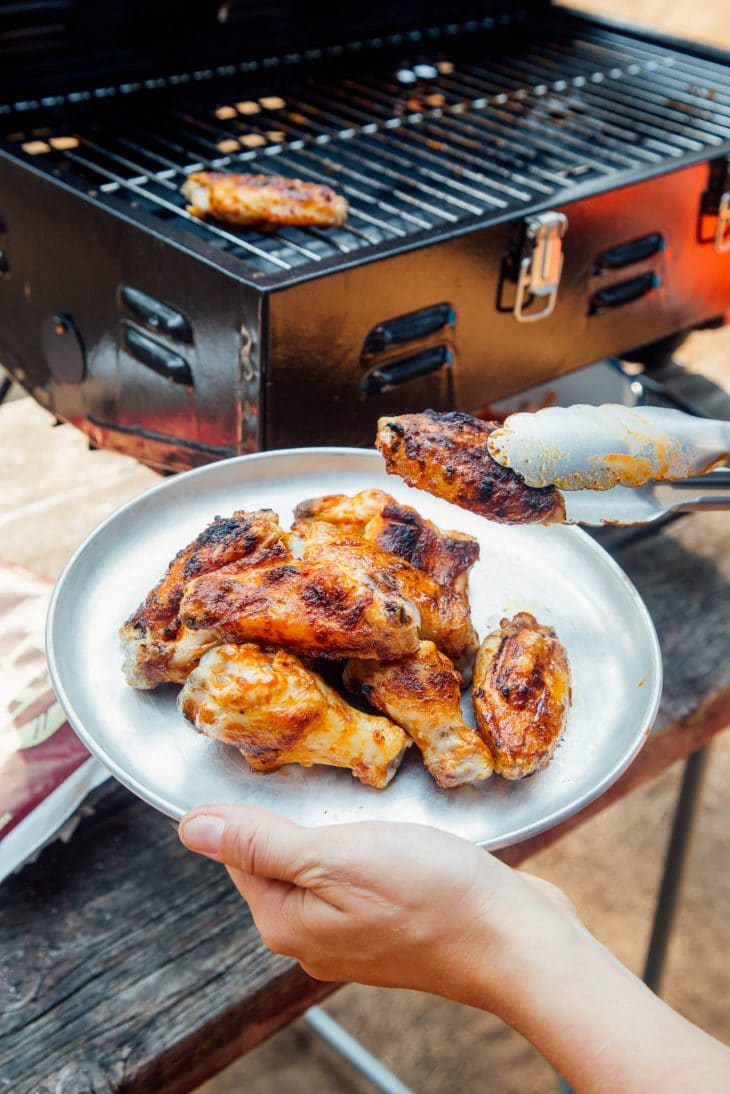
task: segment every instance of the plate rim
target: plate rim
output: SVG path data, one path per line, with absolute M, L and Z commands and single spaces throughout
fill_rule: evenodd
M 142 800 L 176 822 L 186 814 L 166 798 L 128 774 L 95 738 L 78 713 L 61 680 L 55 653 L 55 635 L 56 619 L 66 584 L 83 554 L 107 526 L 154 494 L 169 489 L 181 481 L 212 473 L 217 467 L 256 462 L 283 456 L 378 457 L 377 449 L 346 446 L 302 446 L 296 448 L 276 449 L 246 454 L 207 464 L 165 479 L 125 502 L 94 527 L 69 557 L 53 587 L 46 618 L 45 635 L 45 650 L 50 679 L 57 698 L 72 728 L 91 754 L 97 758 L 123 786 Z M 663 657 L 655 626 L 645 602 L 633 582 L 609 552 L 583 529 L 573 524 L 562 524 L 568 534 L 582 539 L 584 547 L 601 557 L 602 561 L 626 587 L 644 623 L 652 660 L 652 690 L 641 732 L 617 761 L 590 790 L 538 820 L 517 827 L 497 839 L 471 840 L 475 845 L 496 850 L 517 844 L 542 833 L 581 811 L 598 798 L 626 771 L 643 747 L 653 731 L 663 691 Z

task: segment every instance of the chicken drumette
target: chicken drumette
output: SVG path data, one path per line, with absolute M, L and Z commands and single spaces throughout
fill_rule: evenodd
M 254 772 L 269 773 L 290 762 L 305 766 L 321 764 L 349 769 L 362 783 L 383 789 L 393 776 L 410 741 L 402 730 L 387 718 L 366 714 L 350 706 L 315 673 L 305 667 L 297 657 L 282 650 L 265 650 L 254 644 L 222 645 L 208 652 L 191 674 L 177 701 L 181 712 L 200 732 L 238 748 Z
M 198 629 L 192 632 L 179 618 L 179 607 L 186 584 L 195 578 L 237 561 L 251 559 L 282 539 L 284 533 L 273 510 L 261 510 L 256 512 L 236 512 L 230 517 L 218 517 L 191 543 L 180 551 L 170 563 L 164 576 L 120 629 L 125 651 L 123 670 L 128 683 L 135 688 L 150 689 L 164 682 L 183 682 L 204 652 L 220 641 L 213 633 Z
M 506 779 L 519 779 L 540 769 L 547 764 L 564 729 L 571 698 L 570 672 L 566 652 L 552 628 L 540 625 L 530 613 L 520 612 L 512 620 L 502 619 L 500 629 L 485 637 L 475 663 L 473 697 L 478 730 L 491 754 L 495 771 Z
M 463 720 L 460 707 L 460 678 L 452 663 L 431 642 L 422 641 L 415 653 L 406 658 L 387 664 L 372 660 L 350 660 L 345 668 L 344 684 L 355 693 L 361 692 L 368 702 L 389 716 L 408 733 L 422 753 L 424 763 L 438 785 L 444 789 L 482 781 L 492 773 L 492 766 L 489 751 L 478 735 Z
M 376 443 L 385 460 L 388 473 L 398 475 L 407 483 L 499 523 L 552 523 L 565 521 L 565 505 L 561 495 L 555 487 L 531 488 L 513 471 L 498 464 L 488 451 L 487 438 L 500 423 L 482 421 L 460 412 L 439 413 L 429 409 L 422 413 L 380 418 Z

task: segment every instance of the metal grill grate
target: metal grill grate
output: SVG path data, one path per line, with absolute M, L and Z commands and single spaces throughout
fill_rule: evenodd
M 680 162 L 719 154 L 730 147 L 730 92 L 726 69 L 721 64 L 558 15 L 535 31 L 525 26 L 487 35 L 482 31 L 434 41 L 431 49 L 404 61 L 384 52 L 310 69 L 299 65 L 277 66 L 275 80 L 264 64 L 241 66 L 251 70 L 192 84 L 184 82 L 149 93 L 116 94 L 107 98 L 84 93 L 6 122 L 4 147 L 80 187 L 144 209 L 178 230 L 240 258 L 244 276 L 276 280 L 388 250 L 424 238 L 533 207 L 573 199 L 582 191 L 616 186 Z M 348 198 L 352 210 L 346 227 L 337 229 L 285 229 L 270 235 L 236 230 L 197 220 L 186 212 L 179 188 L 189 172 L 202 169 L 226 169 L 276 174 L 326 182 Z

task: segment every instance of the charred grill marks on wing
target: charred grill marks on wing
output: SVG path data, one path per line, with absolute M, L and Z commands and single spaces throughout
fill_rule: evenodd
M 441 413 L 428 409 L 422 413 L 379 419 L 376 443 L 385 460 L 388 473 L 398 475 L 408 483 L 489 519 L 501 523 L 553 523 L 565 520 L 565 506 L 561 495 L 554 487 L 530 488 L 515 472 L 498 464 L 487 450 L 487 437 L 500 423 L 482 421 L 460 412 Z
M 540 625 L 530 613 L 520 612 L 512 620 L 502 619 L 499 630 L 487 636 L 480 647 L 475 664 L 473 697 L 478 729 L 492 756 L 495 771 L 506 779 L 518 779 L 543 768 L 549 761 L 564 729 L 571 700 L 571 677 L 566 652 L 552 628 Z

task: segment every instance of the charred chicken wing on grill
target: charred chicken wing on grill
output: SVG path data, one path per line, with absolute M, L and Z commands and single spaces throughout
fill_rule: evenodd
M 438 785 L 444 789 L 485 780 L 492 772 L 490 753 L 480 737 L 463 720 L 460 707 L 460 678 L 452 663 L 432 642 L 422 641 L 415 653 L 406 658 L 387 664 L 372 660 L 350 660 L 345 669 L 344 682 L 353 693 L 361 692 L 368 702 L 386 714 L 406 731 L 421 751 L 425 765 Z
M 251 558 L 271 545 L 280 541 L 284 533 L 274 512 L 269 509 L 256 512 L 236 512 L 230 517 L 218 517 L 191 543 L 180 551 L 168 566 L 166 573 L 119 631 L 126 651 L 123 670 L 128 683 L 135 688 L 148 689 L 165 682 L 183 682 L 204 652 L 219 641 L 214 634 L 199 629 L 192 631 L 183 624 L 178 613 L 185 585 L 193 579 L 236 561 Z
M 571 698 L 571 678 L 566 652 L 552 628 L 540 625 L 531 614 L 522 611 L 511 620 L 503 619 L 499 629 L 486 637 L 479 650 L 475 664 L 473 698 L 478 730 L 491 754 L 495 771 L 505 779 L 519 779 L 543 768 L 549 761 L 564 729 Z
M 221 642 L 257 642 L 284 647 L 298 654 L 344 659 L 358 656 L 397 659 L 418 647 L 420 618 L 418 608 L 394 583 L 385 579 L 366 558 L 336 556 L 296 558 L 281 544 L 276 544 L 250 565 L 244 561 L 191 581 L 186 587 L 180 607 L 180 618 L 190 630 L 210 632 Z
M 205 172 L 197 172 L 190 175 L 182 186 L 182 193 L 188 202 L 187 211 L 198 218 L 208 217 L 234 226 L 258 229 L 291 226 L 341 226 L 347 221 L 348 201 L 326 185 L 270 175 Z
M 306 668 L 296 656 L 282 650 L 265 650 L 254 644 L 222 645 L 208 652 L 191 674 L 178 699 L 179 710 L 200 732 L 238 748 L 254 772 L 269 773 L 290 762 L 306 766 L 321 764 L 349 769 L 362 783 L 383 789 L 393 776 L 410 741 L 402 730 L 387 718 L 364 713 L 348 705 L 318 674 Z
M 380 418 L 375 442 L 385 460 L 388 473 L 398 475 L 407 483 L 496 522 L 509 524 L 536 523 L 550 524 L 566 520 L 563 497 L 555 487 L 531 488 L 513 471 L 498 464 L 488 452 L 487 437 L 500 423 L 482 421 L 460 412 L 441 413 L 429 410 L 422 413 Z

